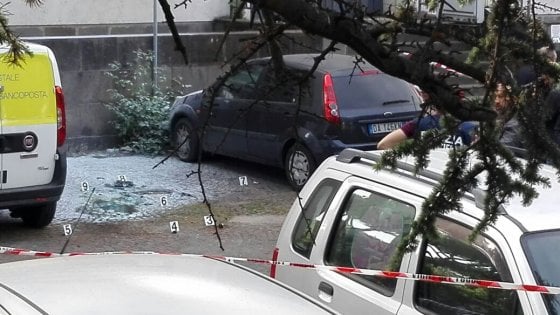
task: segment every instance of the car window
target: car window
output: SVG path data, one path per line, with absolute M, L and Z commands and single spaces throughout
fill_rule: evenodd
M 393 112 L 398 111 L 413 111 L 419 108 L 421 101 L 417 95 L 412 89 L 411 85 L 405 81 L 382 73 L 368 72 L 361 74 L 357 71 L 354 75 L 348 76 L 334 76 L 333 80 L 337 101 L 342 110 L 349 109 L 377 108 L 379 112 L 389 111 Z
M 381 270 L 395 269 L 391 266 L 392 259 L 401 238 L 409 233 L 410 227 L 415 215 L 415 208 L 411 205 L 384 195 L 362 189 L 355 189 L 350 194 L 340 215 L 335 232 L 326 257 L 326 264 L 332 265 Z M 392 295 L 396 286 L 396 279 L 392 279 L 370 276 L 348 274 L 347 276 L 388 296 Z
M 269 67 L 264 75 L 260 87 L 264 100 L 274 102 L 296 103 L 300 89 L 300 80 L 304 75 L 303 71 L 299 71 L 288 69 L 280 71 L 276 71 Z M 302 89 L 302 91 L 306 91 L 308 89 Z
M 265 66 L 261 64 L 250 64 L 244 66 L 235 73 L 228 77 L 223 85 L 218 92 L 218 96 L 230 99 L 236 98 L 247 99 L 252 99 L 256 97 L 256 89 L 259 78 Z
M 427 242 L 424 248 L 419 273 L 426 274 L 510 282 L 512 278 L 501 252 L 496 243 L 483 235 L 479 235 L 472 243 L 467 240 L 472 230 L 456 223 L 442 219 L 437 219 L 436 226 L 440 233 L 440 238 L 436 240 Z M 416 282 L 415 304 L 421 309 L 432 311 L 438 314 L 522 314 L 516 290 L 515 291 L 481 288 L 426 282 Z
M 558 244 L 560 244 L 560 230 L 553 230 L 534 233 L 529 233 L 522 236 L 521 242 L 537 284 L 549 286 L 560 286 L 559 262 L 558 257 Z M 560 314 L 560 296 L 552 294 L 542 294 L 548 309 L 549 314 Z
M 304 256 L 309 258 L 313 246 L 316 238 L 317 233 L 324 217 L 325 212 L 329 206 L 341 183 L 333 179 L 326 179 L 319 184 L 304 207 L 296 226 L 295 232 L 292 237 L 292 242 L 294 250 Z

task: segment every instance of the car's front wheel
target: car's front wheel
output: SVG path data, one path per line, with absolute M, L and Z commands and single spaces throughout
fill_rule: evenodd
M 310 151 L 304 146 L 302 144 L 296 143 L 287 152 L 285 162 L 285 170 L 287 178 L 291 186 L 297 191 L 301 190 L 315 169 L 316 168 L 316 164 Z
M 20 217 L 26 225 L 35 228 L 41 228 L 46 226 L 50 224 L 54 217 L 56 210 L 57 203 L 55 202 L 45 204 L 36 206 L 29 206 L 20 209 L 12 210 L 12 216 Z
M 197 134 L 196 133 L 188 119 L 184 118 L 180 118 L 174 125 L 172 132 L 172 145 L 176 151 L 176 155 L 183 161 L 192 162 L 197 160 L 198 154 L 198 147 L 199 143 Z

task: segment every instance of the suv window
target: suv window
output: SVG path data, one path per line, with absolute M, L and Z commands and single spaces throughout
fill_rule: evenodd
M 472 230 L 456 223 L 437 218 L 436 225 L 440 233 L 440 238 L 436 240 L 427 242 L 419 272 L 423 274 L 427 274 L 511 282 L 512 278 L 501 252 L 497 245 L 490 239 L 480 234 L 473 243 L 469 242 L 468 238 Z M 441 314 L 522 314 L 519 303 L 517 292 L 513 291 L 472 287 L 446 284 L 439 284 L 427 282 L 416 282 L 415 303 L 420 307 Z
M 256 94 L 256 88 L 260 75 L 263 71 L 264 65 L 260 64 L 250 64 L 228 77 L 223 85 L 218 92 L 218 96 L 230 99 L 236 98 L 247 99 L 255 98 Z
M 560 276 L 558 272 L 559 268 L 558 255 L 557 249 L 560 242 L 560 230 L 550 230 L 548 231 L 525 234 L 521 237 L 523 248 L 525 252 L 535 279 L 538 285 L 555 286 L 560 286 Z M 542 294 L 550 314 L 560 314 L 560 296 L 555 294 Z
M 326 179 L 320 183 L 312 194 L 309 200 L 305 206 L 298 220 L 297 227 L 292 237 L 292 242 L 294 250 L 304 256 L 309 258 L 313 246 L 316 238 L 317 233 L 324 217 L 324 215 L 339 187 L 341 182 L 331 179 Z
M 392 257 L 402 237 L 409 233 L 410 227 L 415 216 L 415 210 L 413 206 L 387 196 L 362 189 L 356 189 L 351 192 L 339 217 L 336 230 L 329 248 L 326 260 L 327 264 L 332 265 L 382 270 L 394 269 L 390 266 Z M 396 286 L 396 279 L 389 279 L 371 276 L 347 274 L 347 276 L 388 296 L 392 295 Z

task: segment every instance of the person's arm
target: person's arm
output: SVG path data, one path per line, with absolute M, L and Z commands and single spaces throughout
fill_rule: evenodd
M 394 130 L 388 134 L 383 138 L 380 141 L 377 145 L 377 149 L 384 150 L 393 148 L 395 146 L 408 138 L 403 130 L 399 128 L 399 129 Z
M 400 129 L 395 130 L 388 134 L 383 138 L 381 140 L 377 145 L 377 149 L 383 150 L 392 148 L 401 142 L 411 137 L 414 133 L 416 129 L 417 119 L 406 122 Z

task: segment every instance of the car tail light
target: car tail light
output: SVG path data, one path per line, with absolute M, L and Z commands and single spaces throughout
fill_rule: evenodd
M 276 264 L 271 264 L 270 272 L 270 276 L 271 278 L 275 278 L 276 274 L 276 270 L 277 266 Z M 275 248 L 273 252 L 272 259 L 273 262 L 277 262 L 278 257 L 279 253 L 279 249 L 277 248 Z
M 56 98 L 57 118 L 57 146 L 61 146 L 64 144 L 66 137 L 66 125 L 65 106 L 64 97 L 62 89 L 60 86 L 56 86 L 55 89 Z
M 338 107 L 332 79 L 331 75 L 328 72 L 324 77 L 323 84 L 324 116 L 327 121 L 336 124 L 340 124 L 339 108 Z

